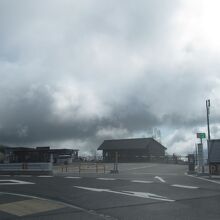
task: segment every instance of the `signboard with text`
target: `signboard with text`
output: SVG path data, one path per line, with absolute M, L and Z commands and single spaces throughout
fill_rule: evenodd
M 206 138 L 206 134 L 204 133 L 197 133 L 197 138 L 204 139 Z

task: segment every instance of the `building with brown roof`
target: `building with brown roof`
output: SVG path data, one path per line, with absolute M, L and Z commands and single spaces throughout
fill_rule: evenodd
M 165 152 L 167 148 L 165 147 L 160 143 L 154 139 L 152 138 L 137 138 L 133 139 L 124 139 L 110 140 L 106 140 L 99 146 L 98 150 L 102 150 L 103 152 L 103 160 L 107 162 L 114 162 L 116 158 L 116 154 L 119 162 L 124 162 L 153 161 L 163 160 L 165 155 Z

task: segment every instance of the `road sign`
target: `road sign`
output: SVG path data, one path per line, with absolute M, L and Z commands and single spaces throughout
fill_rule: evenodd
M 204 139 L 206 138 L 206 134 L 204 133 L 197 133 L 197 138 Z

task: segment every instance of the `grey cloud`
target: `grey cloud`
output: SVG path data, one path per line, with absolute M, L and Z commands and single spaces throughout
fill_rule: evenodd
M 179 132 L 175 134 L 170 141 L 169 145 L 170 144 L 171 146 L 172 143 L 185 142 L 186 142 L 186 138 L 184 134 L 180 132 Z
M 53 113 L 53 105 L 52 90 L 44 86 L 37 86 L 25 92 L 23 90 L 18 93 L 17 90 L 17 96 L 12 98 L 7 97 L 7 100 L 13 100 L 10 106 L 8 105 L 1 109 L 1 114 L 8 117 L 1 117 L 1 124 L 4 129 L 2 132 L 0 137 L 3 142 L 14 142 L 29 143 L 37 141 L 46 141 L 63 139 L 80 138 L 84 139 L 95 135 L 99 128 L 100 127 L 106 127 L 110 126 L 114 128 L 125 128 L 129 131 L 147 130 L 157 123 L 157 119 L 151 113 L 147 112 L 147 107 L 141 104 L 136 100 L 130 101 L 124 105 L 120 106 L 113 106 L 114 112 L 109 117 L 101 118 L 96 118 L 81 120 L 77 119 L 77 115 L 73 108 L 72 110 L 73 118 L 66 121 L 60 121 Z
M 1 141 L 9 143 L 28 143 L 42 141 L 62 140 L 66 139 L 77 138 L 84 138 L 90 136 L 94 134 L 94 128 L 97 124 L 96 119 L 92 120 L 84 121 L 71 120 L 63 122 L 58 119 L 53 113 L 53 104 L 54 100 L 52 95 L 53 91 L 46 86 L 40 86 L 33 88 L 26 91 L 19 91 L 11 97 L 7 97 L 8 105 L 2 106 L 1 109 L 1 120 L 0 118 L 2 128 L 0 137 Z M 73 114 L 74 116 L 74 109 Z

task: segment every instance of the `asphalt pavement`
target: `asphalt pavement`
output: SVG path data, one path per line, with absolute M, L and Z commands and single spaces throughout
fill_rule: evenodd
M 183 165 L 157 164 L 151 163 L 124 163 L 119 165 L 119 174 L 101 173 L 80 173 L 82 174 L 68 172 L 64 173 L 57 173 L 53 176 L 34 176 L 30 175 L 10 176 L 0 176 L 0 220 L 25 219 L 29 220 L 36 219 L 42 220 L 47 219 L 61 220 L 70 219 L 106 219 L 111 220 L 124 219 L 128 220 L 143 219 L 157 220 L 160 219 L 167 220 L 182 219 L 187 220 L 220 219 L 220 179 L 217 177 L 199 176 L 187 175 L 187 166 Z

